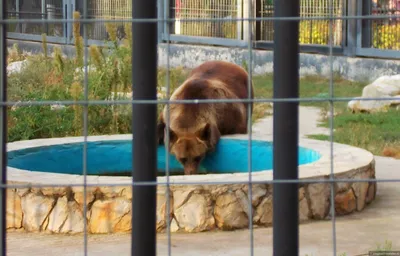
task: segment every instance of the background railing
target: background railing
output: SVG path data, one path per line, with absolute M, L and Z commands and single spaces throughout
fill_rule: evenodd
M 159 36 L 160 42 L 164 42 L 168 39 L 177 43 L 185 43 L 242 47 L 247 46 L 248 36 L 246 21 L 228 21 L 233 18 L 249 18 L 249 0 L 159 0 L 159 18 L 177 18 L 175 22 L 171 23 L 169 27 L 163 26 L 159 28 Z M 326 17 L 326 19 L 310 20 L 301 20 L 299 27 L 299 37 L 302 52 L 313 52 L 326 53 L 330 44 L 329 31 L 329 15 L 336 17 L 362 15 L 386 16 L 400 14 L 400 0 L 300 0 L 300 16 L 305 17 Z M 391 58 L 400 58 L 400 18 L 395 17 L 387 19 L 345 20 L 335 18 L 331 45 L 335 53 L 350 56 L 365 56 Z M 43 19 L 72 18 L 72 11 L 77 10 L 82 11 L 81 1 L 71 0 L 8 0 L 8 19 L 21 19 L 38 18 Z M 19 23 L 9 25 L 8 38 L 22 40 L 41 41 L 41 33 L 46 33 L 49 42 L 68 44 L 72 43 L 72 24 L 54 24 L 40 23 L 30 24 Z M 123 19 L 131 17 L 131 2 L 127 0 L 88 0 L 88 17 L 92 19 L 107 18 Z M 254 48 L 263 49 L 272 49 L 273 35 L 273 21 L 269 20 L 252 22 L 252 32 Z M 94 44 L 100 43 L 109 38 L 104 22 L 93 22 L 87 26 L 88 30 L 89 43 Z M 274 12 L 273 0 L 252 0 L 253 9 L 251 12 L 253 17 L 273 17 Z M 229 20 L 223 22 L 205 21 L 199 22 L 181 21 L 188 18 L 216 18 Z M 118 37 L 124 37 L 124 24 L 120 23 L 118 27 Z

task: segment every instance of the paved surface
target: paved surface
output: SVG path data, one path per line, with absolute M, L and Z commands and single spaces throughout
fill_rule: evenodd
M 304 138 L 308 135 L 315 134 L 323 134 L 328 135 L 330 134 L 330 130 L 324 127 L 319 127 L 318 125 L 320 117 L 320 109 L 313 107 L 305 107 L 301 106 L 299 109 L 299 130 L 300 138 Z M 253 133 L 263 135 L 268 135 L 273 136 L 273 116 L 269 116 L 259 120 L 253 125 Z
M 337 256 L 346 251 L 346 256 L 352 256 L 366 253 L 370 250 L 375 249 L 378 242 L 382 244 L 387 240 L 393 241 L 393 249 L 400 250 L 400 183 L 378 183 L 377 197 L 364 211 L 336 219 L 336 234 Z M 171 255 L 178 256 L 241 256 L 250 255 L 250 230 L 241 230 L 230 232 L 212 232 L 189 234 L 171 234 Z M 13 256 L 20 255 L 57 255 L 73 256 L 84 255 L 83 235 L 73 235 L 69 236 L 61 235 L 31 234 L 19 232 L 8 233 L 7 242 L 7 255 Z M 333 255 L 332 228 L 332 221 L 321 221 L 300 225 L 300 255 L 324 256 Z M 115 255 L 130 255 L 130 234 L 124 235 L 92 235 L 88 237 L 88 255 L 104 256 Z M 376 171 L 378 179 L 400 179 L 400 161 L 390 158 L 376 157 Z M 260 228 L 254 230 L 254 255 L 272 255 L 272 228 Z M 168 242 L 166 234 L 158 234 L 157 255 L 168 255 Z M 308 121 L 300 130 L 303 135 L 312 133 L 315 122 Z M 307 118 L 309 120 L 316 117 L 314 109 L 301 109 L 300 115 L 310 114 Z

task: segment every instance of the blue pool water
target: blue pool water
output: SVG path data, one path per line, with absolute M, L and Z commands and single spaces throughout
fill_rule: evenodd
M 70 174 L 82 174 L 83 170 L 83 143 L 74 143 L 70 144 L 65 144 L 32 148 L 8 152 L 8 166 L 26 170 Z M 87 175 L 129 175 L 132 169 L 132 141 L 127 140 L 125 141 L 108 141 L 88 142 L 87 150 Z M 247 140 L 230 139 L 221 139 L 217 146 L 216 151 L 206 157 L 199 172 L 219 173 L 248 172 L 248 144 Z M 272 169 L 273 165 L 272 158 L 273 150 L 272 143 L 264 141 L 252 141 L 252 172 Z M 310 149 L 299 147 L 299 165 L 316 161 L 321 157 L 318 153 Z M 165 156 L 166 152 L 164 146 L 158 146 L 158 167 L 159 175 L 165 175 Z M 170 155 L 170 170 L 171 174 L 183 174 L 183 168 L 174 156 Z

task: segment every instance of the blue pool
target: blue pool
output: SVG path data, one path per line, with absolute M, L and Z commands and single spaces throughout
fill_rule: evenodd
M 72 143 L 49 146 L 38 147 L 8 152 L 8 166 L 24 170 L 71 174 L 82 174 L 83 166 L 83 143 Z M 130 175 L 132 167 L 132 143 L 129 139 L 125 141 L 108 141 L 88 142 L 87 150 L 87 175 Z M 248 144 L 247 140 L 230 139 L 221 139 L 215 152 L 208 155 L 202 163 L 202 167 L 199 173 L 221 173 L 248 172 Z M 252 141 L 252 171 L 270 170 L 273 166 L 272 158 L 273 150 L 272 143 L 265 141 Z M 299 165 L 313 162 L 319 159 L 320 155 L 315 151 L 310 149 L 299 147 Z M 161 176 L 165 175 L 165 156 L 166 152 L 164 146 L 158 146 L 158 175 Z M 170 173 L 177 175 L 183 174 L 183 170 L 180 164 L 174 157 L 170 155 Z

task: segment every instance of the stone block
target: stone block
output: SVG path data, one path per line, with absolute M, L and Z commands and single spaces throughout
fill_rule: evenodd
M 273 218 L 273 200 L 272 195 L 265 197 L 258 206 L 255 211 L 255 215 L 253 218 L 253 222 L 259 224 L 268 225 L 272 224 Z
M 21 203 L 21 197 L 20 197 L 15 189 L 7 189 L 7 194 L 6 217 L 6 228 L 16 228 L 18 229 L 22 227 L 22 219 L 23 217 Z
M 217 226 L 222 229 L 229 230 L 239 228 L 243 228 L 248 226 L 249 219 L 248 214 L 248 210 L 246 211 L 242 202 L 243 198 L 239 191 L 239 198 L 235 192 L 228 192 L 221 195 L 217 198 L 214 209 L 214 214 Z M 244 206 L 248 208 L 248 205 Z M 245 194 L 243 191 L 241 193 Z
M 252 185 L 252 204 L 254 207 L 258 205 L 261 202 L 262 198 L 263 197 L 268 193 L 267 186 L 268 185 L 260 184 L 256 184 Z M 248 189 L 248 185 L 243 188 L 243 191 L 247 194 L 249 193 Z
M 188 232 L 198 232 L 208 230 L 215 228 L 215 220 L 213 214 L 212 202 L 209 196 L 210 195 L 196 194 L 193 193 L 179 208 L 174 207 L 174 214 L 179 226 L 183 229 Z M 174 200 L 175 198 L 175 192 L 174 194 Z
M 174 201 L 173 202 L 172 192 L 169 193 L 169 202 L 167 199 L 167 193 L 164 191 L 158 191 L 157 194 L 157 200 L 156 221 L 156 227 L 157 231 L 160 231 L 165 229 L 167 225 L 167 221 L 171 221 L 172 217 Z M 168 203 L 168 201 L 169 203 L 169 217 L 168 220 L 166 215 Z
M 36 195 L 31 193 L 21 198 L 21 206 L 23 214 L 23 226 L 25 230 L 30 231 L 41 231 L 45 230 L 48 223 L 48 218 L 53 208 L 55 202 L 55 198 Z
M 301 187 L 300 186 L 298 195 L 299 199 L 299 221 L 304 221 L 309 219 L 311 214 L 306 196 L 306 192 L 304 187 Z
M 338 215 L 345 215 L 351 213 L 356 210 L 357 205 L 356 204 L 356 199 L 352 189 L 348 189 L 347 191 L 336 194 L 335 199 L 335 210 Z
M 77 202 L 73 201 L 68 201 L 67 197 L 65 196 L 58 199 L 57 202 L 49 216 L 49 223 L 47 229 L 53 232 L 58 233 L 79 233 L 84 231 L 84 222 L 86 221 L 81 210 Z
M 375 198 L 376 194 L 376 189 L 377 183 L 375 182 L 370 182 L 369 185 L 365 202 L 368 204 L 372 202 Z
M 112 198 L 114 199 L 100 200 L 96 200 L 93 204 L 90 213 L 89 226 L 88 224 L 89 230 L 93 233 L 104 233 L 125 232 L 131 230 L 132 226 L 131 219 L 131 209 L 132 205 L 130 200 L 127 200 L 123 198 Z
M 366 198 L 368 190 L 369 184 L 368 182 L 361 182 L 355 181 L 352 186 L 356 199 L 357 205 L 357 211 L 360 211 L 364 209 L 366 202 Z M 370 178 L 369 174 L 370 173 L 366 171 L 356 174 L 354 177 L 355 180 L 358 179 L 366 179 Z
M 330 184 L 326 183 L 313 183 L 315 184 L 310 184 L 307 186 L 308 196 L 310 199 L 310 205 L 313 219 L 323 219 L 327 216 L 329 212 L 330 200 L 330 194 L 331 190 L 330 188 Z

